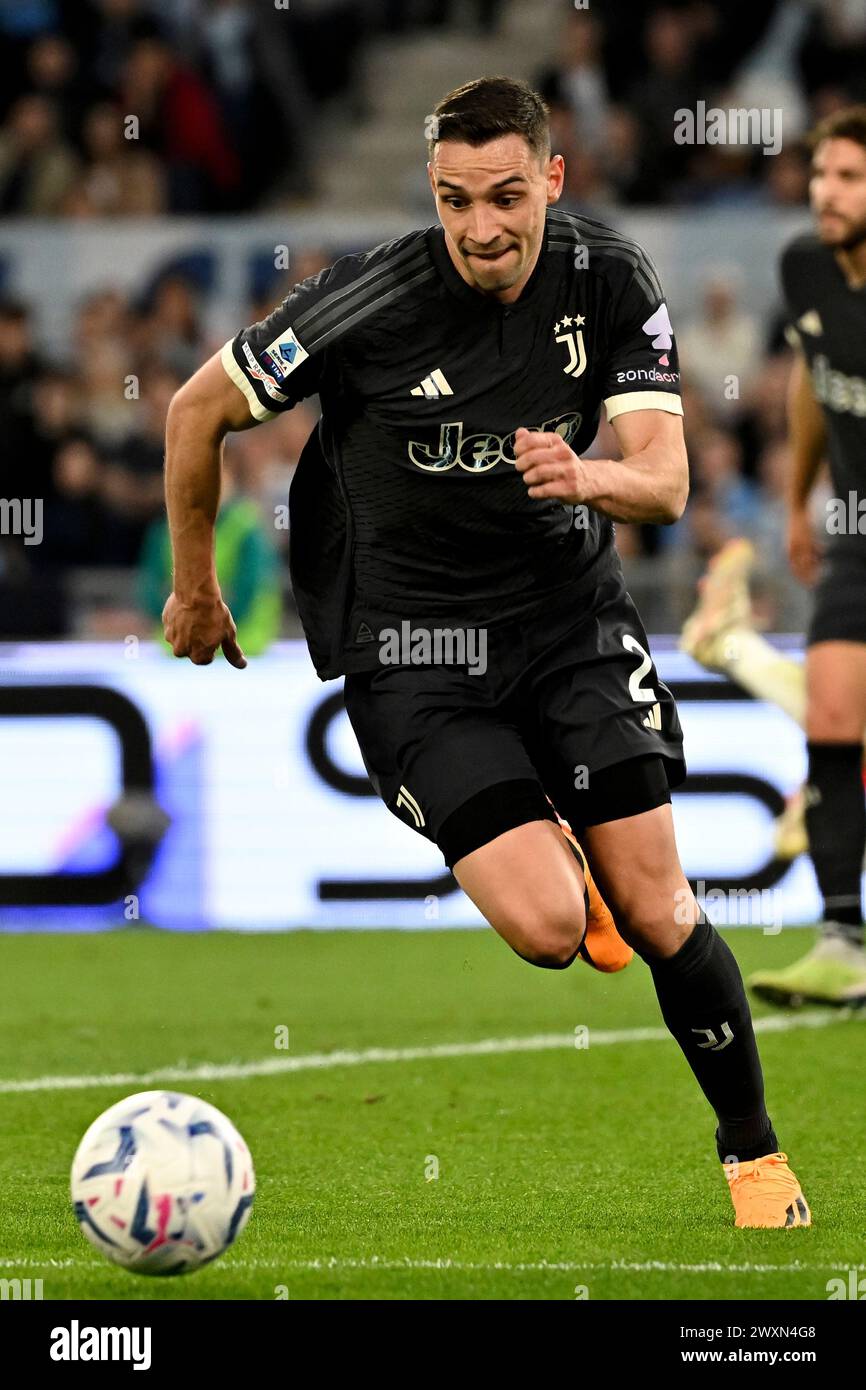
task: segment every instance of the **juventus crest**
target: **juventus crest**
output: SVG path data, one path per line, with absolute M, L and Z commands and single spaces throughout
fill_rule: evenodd
M 568 362 L 563 368 L 564 372 L 574 378 L 581 376 L 586 369 L 587 359 L 582 328 L 585 318 L 582 314 L 574 317 L 565 316 L 554 325 L 555 342 L 566 345 L 568 353 Z

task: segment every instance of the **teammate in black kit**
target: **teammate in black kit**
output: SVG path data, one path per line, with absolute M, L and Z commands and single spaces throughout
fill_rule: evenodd
M 506 78 L 484 78 L 445 96 L 429 121 L 430 179 L 441 223 L 344 259 L 296 287 L 267 319 L 243 331 L 181 388 L 168 415 L 167 498 L 175 555 L 175 586 L 163 616 L 174 653 L 205 665 L 219 646 L 234 665 L 245 665 L 213 566 L 221 438 L 318 393 L 323 415 L 301 458 L 290 495 L 293 585 L 312 657 L 322 679 L 346 674 L 346 705 L 373 784 L 392 812 L 437 844 L 462 887 L 513 950 L 536 965 L 562 968 L 576 957 L 585 932 L 584 875 L 559 831 L 550 801 L 580 835 L 620 931 L 649 965 L 664 1017 L 718 1118 L 717 1142 L 741 1227 L 808 1225 L 810 1213 L 766 1114 L 760 1063 L 740 972 L 729 949 L 700 912 L 679 865 L 669 791 L 684 775 L 680 726 L 670 693 L 658 679 L 614 549 L 612 520 L 673 522 L 686 505 L 687 479 L 675 347 L 657 273 L 641 247 L 596 222 L 553 209 L 563 187 L 563 158 L 551 155 L 547 107 L 529 87 Z M 602 403 L 619 440 L 623 461 L 580 459 L 595 435 Z
M 793 573 L 808 585 L 817 581 L 813 616 L 807 638 L 805 722 L 809 757 L 806 816 L 809 844 L 824 907 L 821 937 L 811 952 L 785 970 L 763 972 L 750 982 L 761 995 L 783 1004 L 808 999 L 840 1004 L 866 1000 L 866 952 L 863 945 L 861 880 L 866 840 L 866 802 L 863 787 L 863 742 L 866 725 L 866 371 L 866 105 L 833 113 L 812 134 L 813 167 L 810 191 L 818 232 L 797 238 L 782 255 L 781 276 L 791 322 L 789 335 L 799 350 L 792 377 L 789 412 L 793 460 L 789 512 L 789 552 Z M 833 499 L 828 507 L 823 547 L 816 544 L 808 505 L 823 459 L 828 458 Z

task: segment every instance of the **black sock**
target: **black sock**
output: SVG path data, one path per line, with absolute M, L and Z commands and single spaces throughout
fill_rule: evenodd
M 806 821 L 811 855 L 824 904 L 824 921 L 840 924 L 844 934 L 857 944 L 863 942 L 863 923 L 861 903 L 861 879 L 866 837 L 866 806 L 862 777 L 863 744 L 822 743 L 808 742 L 809 775 L 806 793 Z
M 682 947 L 671 958 L 643 957 L 650 968 L 665 1023 L 680 1046 L 705 1096 L 718 1116 L 717 1147 L 720 1160 L 736 1158 L 743 1162 L 778 1151 L 778 1142 L 765 1106 L 762 1071 L 742 977 L 731 950 L 703 915 Z

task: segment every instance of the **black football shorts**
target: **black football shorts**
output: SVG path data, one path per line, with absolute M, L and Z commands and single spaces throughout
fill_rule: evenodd
M 685 778 L 681 728 L 673 697 L 659 678 L 648 651 L 646 633 L 617 567 L 588 600 L 581 597 L 581 615 L 573 622 L 560 609 L 499 624 L 486 632 L 485 671 L 479 671 L 480 634 L 475 633 L 475 674 L 468 665 L 384 664 L 374 670 L 345 677 L 345 706 L 375 791 L 397 817 L 439 846 L 449 865 L 512 826 L 551 816 L 548 799 L 575 831 L 669 802 L 670 790 Z
M 866 643 L 866 542 L 861 552 L 829 552 L 823 559 L 815 592 L 815 603 L 807 635 L 807 646 L 829 641 L 842 641 Z

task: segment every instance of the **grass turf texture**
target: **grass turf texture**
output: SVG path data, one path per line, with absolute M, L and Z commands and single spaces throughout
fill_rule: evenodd
M 176 1280 L 145 1279 L 109 1265 L 80 1235 L 68 1202 L 68 1168 L 79 1137 L 97 1114 L 139 1084 L 0 1094 L 0 1277 L 43 1278 L 44 1298 L 273 1299 L 282 1285 L 290 1298 L 574 1299 L 577 1285 L 592 1299 L 825 1299 L 828 1278 L 864 1261 L 862 1085 L 866 1018 L 760 1038 L 771 1115 L 814 1211 L 812 1230 L 737 1232 L 713 1141 L 714 1121 L 676 1046 L 670 1041 L 626 1042 L 592 1048 L 592 1031 L 660 1025 L 649 973 L 638 959 L 621 976 L 603 977 L 576 963 L 568 972 L 534 971 L 487 931 L 299 933 L 277 935 L 167 934 L 144 928 L 92 936 L 13 936 L 0 939 L 0 976 L 4 983 L 1 1080 L 130 1072 L 381 1046 L 398 1048 L 589 1029 L 589 1048 L 375 1063 L 237 1080 L 172 1082 L 169 1087 L 202 1095 L 230 1115 L 252 1148 L 259 1186 L 250 1224 L 236 1246 L 214 1265 Z M 726 934 L 744 970 L 790 962 L 809 947 L 812 933 L 789 931 L 777 938 L 744 928 Z M 290 1028 L 290 1053 L 274 1050 L 275 1028 Z M 439 1158 L 440 1177 L 424 1180 L 428 1155 Z M 413 1267 L 438 1260 L 454 1261 L 451 1268 Z M 654 1261 L 677 1268 L 629 1270 Z M 565 1264 L 567 1269 L 513 1267 Z

